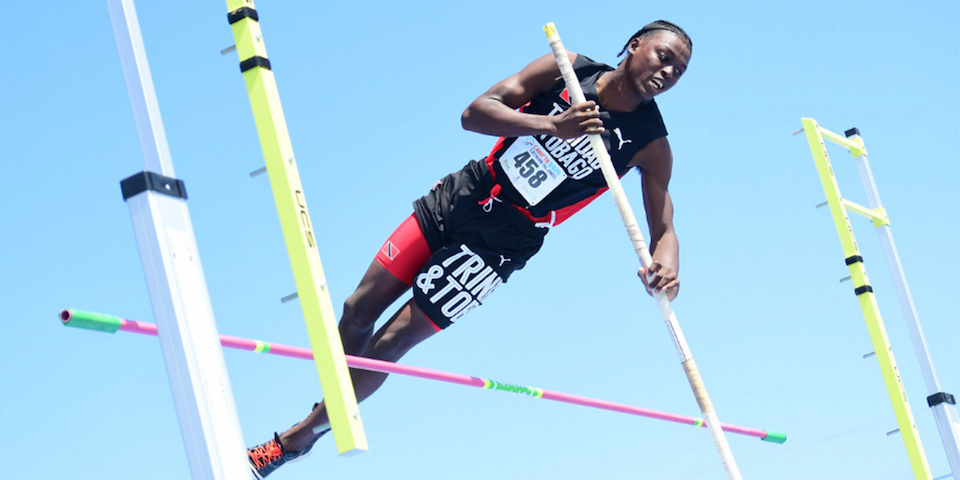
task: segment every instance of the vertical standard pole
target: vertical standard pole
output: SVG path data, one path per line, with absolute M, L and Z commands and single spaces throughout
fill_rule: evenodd
M 847 212 L 848 206 L 855 207 L 852 203 L 842 199 L 824 142 L 824 135 L 837 136 L 822 129 L 812 118 L 802 118 L 803 126 L 843 249 L 859 303 L 863 312 L 874 349 L 914 475 L 917 480 L 930 480 L 932 477 L 907 398 L 872 288 L 868 279 Z M 863 150 L 862 144 L 851 144 L 852 149 Z M 881 218 L 886 215 L 875 214 L 873 218 Z
M 704 418 L 729 480 L 738 480 L 742 478 L 700 374 L 669 301 L 663 292 L 658 292 L 655 297 L 667 327 L 674 341 L 682 365 Z M 588 138 L 600 164 L 603 175 L 613 196 L 636 252 L 644 268 L 648 268 L 652 260 L 639 226 L 600 135 L 590 134 Z M 571 98 L 571 104 L 584 103 L 585 99 L 582 89 L 553 23 L 548 23 L 544 28 Z
M 960 480 L 960 420 L 956 409 L 954 396 L 941 390 L 914 303 L 893 237 L 889 222 L 874 221 L 897 293 L 928 392 L 928 404 L 933 412 L 954 478 Z M 865 150 L 852 150 L 850 154 L 854 157 L 870 208 L 879 211 L 884 211 Z M 858 129 L 850 129 L 844 133 L 850 141 L 861 142 Z
M 276 84 L 267 55 L 258 20 L 258 15 L 251 0 L 227 0 L 228 18 L 234 35 L 242 73 L 246 84 L 291 264 L 324 397 L 324 401 L 339 453 L 360 452 L 368 449 L 356 399 L 315 239 Z
M 155 317 L 160 327 L 160 340 L 193 480 L 253 479 L 245 457 L 245 447 L 208 294 L 186 203 L 186 194 L 183 182 L 175 178 L 136 14 L 132 0 L 108 0 L 110 14 L 147 170 L 124 180 L 120 185 L 131 214 Z

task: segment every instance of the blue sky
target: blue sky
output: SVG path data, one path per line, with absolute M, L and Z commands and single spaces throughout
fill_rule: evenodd
M 677 87 L 658 98 L 676 158 L 672 185 L 684 286 L 674 306 L 722 422 L 786 432 L 784 446 L 727 435 L 745 479 L 913 478 L 895 422 L 876 361 L 860 358 L 872 348 L 847 272 L 828 210 L 814 208 L 824 198 L 805 138 L 791 136 L 805 116 L 836 132 L 857 126 L 863 135 L 941 383 L 946 391 L 960 395 L 960 10 L 955 1 L 669 2 L 470 2 L 262 2 L 257 5 L 337 311 L 358 281 L 381 243 L 437 178 L 488 152 L 495 140 L 461 130 L 458 119 L 464 107 L 492 84 L 549 51 L 540 26 L 553 20 L 569 49 L 612 64 L 626 39 L 646 22 L 666 18 L 683 26 L 695 41 L 691 66 Z M 154 321 L 128 211 L 118 181 L 144 168 L 105 2 L 59 7 L 43 2 L 3 2 L 0 6 L 0 460 L 4 478 L 186 478 L 189 472 L 157 339 L 68 330 L 58 324 L 57 312 L 68 307 Z M 700 416 L 657 308 L 634 275 L 637 263 L 611 198 L 605 196 L 550 234 L 541 253 L 462 322 L 411 351 L 405 363 Z M 278 301 L 295 290 L 267 179 L 247 175 L 264 164 L 236 56 L 218 54 L 233 42 L 223 2 L 139 2 L 138 11 L 176 173 L 188 185 L 188 203 L 220 333 L 306 346 L 300 307 Z M 712 479 L 724 476 L 707 430 L 398 376 L 361 406 L 371 451 L 339 459 L 331 439 L 323 439 L 310 459 L 281 469 L 273 478 L 604 478 Z M 314 367 L 305 361 L 225 351 L 246 444 L 258 443 L 300 419 L 321 395 Z M 934 477 L 950 473 L 917 362 L 871 223 L 852 218 Z M 830 152 L 846 198 L 866 203 L 849 154 L 836 147 Z M 630 174 L 624 184 L 639 213 L 639 178 Z

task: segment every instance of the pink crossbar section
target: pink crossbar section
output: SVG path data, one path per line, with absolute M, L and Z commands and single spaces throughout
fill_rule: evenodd
M 468 386 L 483 388 L 486 382 L 481 378 L 355 356 L 346 355 L 347 362 L 350 367 L 387 373 L 391 373 Z M 695 426 L 707 427 L 702 420 L 692 417 L 564 393 L 541 389 L 543 394 L 541 398 L 566 403 Z M 307 348 L 264 342 L 220 334 L 221 343 L 224 347 L 250 351 L 259 351 L 270 354 L 308 360 L 313 360 L 312 351 Z M 154 323 L 121 319 L 121 331 L 157 336 L 157 328 Z M 767 432 L 763 430 L 722 423 L 722 429 L 727 432 L 760 438 L 767 437 Z

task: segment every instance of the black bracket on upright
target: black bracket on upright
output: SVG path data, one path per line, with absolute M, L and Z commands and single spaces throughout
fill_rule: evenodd
M 184 182 L 181 180 L 164 176 L 153 172 L 143 171 L 125 179 L 120 182 L 124 201 L 132 197 L 149 190 L 186 200 L 187 196 Z
M 259 20 L 257 12 L 254 8 L 246 7 L 242 7 L 234 11 L 228 13 L 228 20 L 231 25 L 245 18 L 252 18 L 255 22 Z
M 939 404 L 944 403 L 955 405 L 955 399 L 953 395 L 948 393 L 942 392 L 937 393 L 927 397 L 928 406 L 933 407 Z
M 258 22 L 259 18 L 256 10 L 249 7 L 243 7 L 228 13 L 228 21 L 231 25 L 244 19 L 248 18 Z M 271 66 L 270 62 L 267 58 L 259 56 L 254 56 L 240 62 L 240 69 L 242 73 L 254 68 L 261 67 L 271 71 Z

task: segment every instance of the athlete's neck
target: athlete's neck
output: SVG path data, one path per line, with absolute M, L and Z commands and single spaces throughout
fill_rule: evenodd
M 599 102 L 605 109 L 616 112 L 627 113 L 634 111 L 642 105 L 643 101 L 629 85 L 625 72 L 619 66 L 617 69 L 602 74 L 598 79 L 596 84 Z

